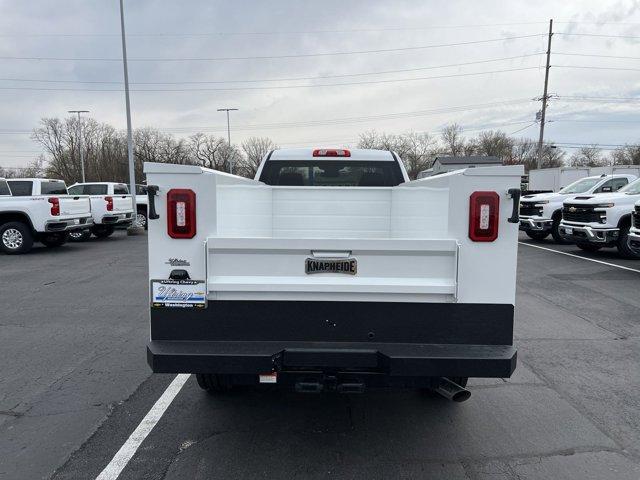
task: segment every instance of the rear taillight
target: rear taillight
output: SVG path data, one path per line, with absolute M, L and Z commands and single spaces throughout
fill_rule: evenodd
M 113 199 L 111 196 L 107 196 L 103 199 L 107 202 L 106 209 L 108 211 L 113 211 Z
M 50 197 L 47 201 L 51 204 L 51 208 L 50 212 L 52 216 L 59 216 L 60 214 L 60 208 L 59 199 L 56 197 Z
M 351 155 L 350 151 L 346 149 L 315 149 L 313 152 L 313 157 L 350 157 Z
M 168 233 L 171 238 L 193 238 L 196 233 L 196 195 L 191 189 L 172 189 L 167 194 L 167 205 Z
M 499 210 L 499 197 L 497 193 L 488 191 L 484 192 L 474 192 L 470 197 L 469 230 L 469 237 L 472 241 L 479 242 L 493 242 L 498 236 Z

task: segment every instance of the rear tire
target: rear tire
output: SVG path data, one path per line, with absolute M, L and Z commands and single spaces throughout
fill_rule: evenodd
M 49 248 L 53 248 L 60 247 L 68 241 L 69 237 L 68 232 L 58 232 L 54 233 L 43 234 L 39 241 Z
M 559 229 L 560 224 L 561 220 L 561 215 L 557 215 L 553 217 L 553 221 L 551 230 L 551 234 L 554 240 L 558 244 L 570 244 L 571 242 L 564 239 L 561 235 Z
M 227 392 L 231 390 L 233 386 L 228 375 L 210 374 L 196 374 L 196 377 L 198 385 L 209 394 L 218 394 Z
M 148 229 L 148 221 L 146 208 L 138 208 L 136 216 L 135 223 L 146 230 Z
M 589 243 L 585 243 L 579 242 L 581 243 L 576 243 L 576 246 L 582 250 L 588 252 L 595 252 L 601 249 L 602 247 L 598 245 L 594 245 Z
M 83 230 L 76 230 L 69 232 L 69 240 L 73 242 L 83 242 L 87 240 L 91 237 L 91 232 L 87 229 Z
M 33 235 L 28 225 L 21 222 L 9 222 L 0 226 L 0 250 L 9 255 L 26 253 L 32 248 L 34 239 Z
M 630 259 L 640 259 L 640 253 L 637 252 L 630 248 L 629 243 L 628 237 L 630 228 L 630 225 L 626 225 L 620 228 L 619 235 L 617 242 L 617 248 L 619 253 L 623 258 Z
M 549 232 L 548 232 L 547 232 L 525 231 L 526 235 L 530 238 L 534 240 L 539 241 L 544 240 L 549 234 Z
M 97 225 L 91 228 L 91 233 L 100 239 L 106 238 L 113 234 L 114 232 L 114 227 L 109 225 Z

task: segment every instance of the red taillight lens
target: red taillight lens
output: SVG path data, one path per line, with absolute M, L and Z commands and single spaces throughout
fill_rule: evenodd
M 51 205 L 51 210 L 50 212 L 52 216 L 59 216 L 60 214 L 60 208 L 59 199 L 56 197 L 52 197 L 48 199 L 48 201 Z
M 108 211 L 113 211 L 113 199 L 111 196 L 107 196 L 103 199 L 107 202 L 106 209 Z
M 485 191 L 487 192 L 474 192 L 470 197 L 469 230 L 469 237 L 472 241 L 479 242 L 493 242 L 498 236 L 499 212 L 499 195 L 495 192 Z
M 350 157 L 351 155 L 350 151 L 345 149 L 317 149 L 313 151 L 313 157 Z
M 167 194 L 167 205 L 168 233 L 170 237 L 187 239 L 195 237 L 196 232 L 196 195 L 191 189 L 172 189 Z

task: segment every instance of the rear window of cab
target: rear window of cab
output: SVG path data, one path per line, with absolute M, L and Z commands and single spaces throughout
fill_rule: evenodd
M 401 170 L 397 162 L 393 161 L 374 161 L 326 160 L 267 160 L 261 173 L 260 180 L 269 185 L 292 186 L 341 186 L 352 187 L 356 186 L 377 187 L 386 187 L 398 185 L 404 181 Z

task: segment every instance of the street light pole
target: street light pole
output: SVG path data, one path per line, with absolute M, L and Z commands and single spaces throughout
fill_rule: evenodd
M 232 111 L 236 111 L 239 109 L 235 108 L 221 108 L 216 110 L 220 112 L 222 111 L 226 111 L 227 123 L 228 143 L 229 149 L 231 148 L 230 135 L 230 117 L 229 112 Z M 233 173 L 233 159 L 231 155 L 229 160 L 230 164 L 230 173 Z
M 124 74 L 125 94 L 127 129 L 128 156 L 129 172 L 130 192 L 132 201 L 133 217 L 136 218 L 137 211 L 136 196 L 135 171 L 132 131 L 130 104 L 129 85 L 126 44 L 123 0 L 119 0 L 120 12 L 121 34 L 122 43 L 123 65 Z M 134 222 L 127 230 L 129 235 L 134 235 L 142 233 L 143 229 Z
M 84 156 L 83 149 L 82 130 L 80 113 L 89 113 L 89 110 L 71 110 L 67 113 L 76 113 L 78 120 L 78 137 L 80 157 L 81 169 L 81 174 L 82 182 L 85 183 L 85 175 Z

